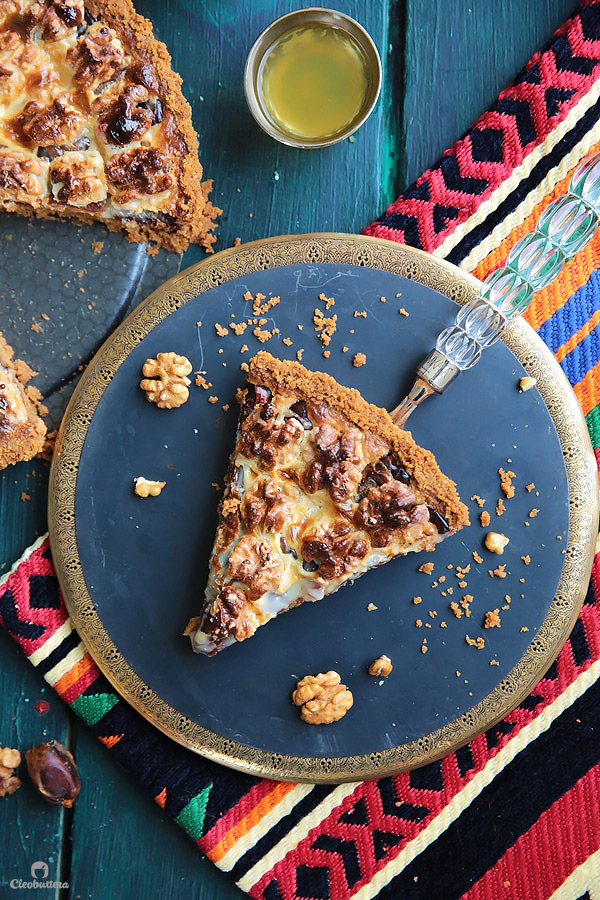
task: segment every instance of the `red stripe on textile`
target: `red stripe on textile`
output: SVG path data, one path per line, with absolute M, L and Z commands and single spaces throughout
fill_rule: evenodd
M 234 806 L 229 809 L 201 839 L 198 844 L 206 855 L 211 857 L 211 851 L 224 839 L 228 832 L 243 820 L 247 818 L 254 808 L 261 806 L 266 796 L 277 790 L 280 783 L 263 779 L 248 791 Z
M 546 51 L 536 53 L 526 66 L 527 73 L 536 65 L 539 71 L 539 84 L 521 80 L 508 86 L 499 96 L 497 104 L 527 103 L 534 124 L 535 138 L 523 146 L 520 141 L 515 116 L 496 107 L 484 113 L 461 139 L 444 153 L 446 159 L 453 157 L 457 165 L 459 178 L 484 178 L 487 184 L 481 193 L 449 189 L 440 163 L 425 172 L 406 193 L 426 185 L 427 200 L 402 195 L 390 205 L 382 217 L 364 229 L 364 234 L 406 243 L 401 224 L 385 223 L 386 216 L 395 217 L 399 223 L 404 216 L 415 222 L 418 231 L 420 248 L 432 252 L 460 225 L 465 222 L 526 157 L 539 145 L 588 91 L 597 77 L 597 65 L 587 74 L 570 70 L 557 71 L 555 52 L 552 45 Z M 596 63 L 600 54 L 600 41 L 585 40 L 578 15 L 563 24 L 554 35 L 553 42 L 560 36 L 568 42 L 571 56 L 584 58 Z M 503 159 L 501 163 L 483 165 L 472 157 L 472 134 L 491 128 L 502 133 Z M 563 102 L 555 114 L 548 118 L 545 99 L 546 91 L 554 87 L 573 90 L 572 96 Z M 438 207 L 450 206 L 456 211 L 456 217 L 446 219 L 446 225 L 436 232 L 433 219 L 434 209 Z M 599 0 L 589 0 L 584 6 L 595 6 Z
M 600 848 L 600 763 L 593 768 L 539 817 L 535 824 L 510 847 L 493 867 L 489 869 L 475 885 L 462 896 L 461 900 L 524 900 L 547 900 L 564 882 L 573 871 Z
M 64 603 L 60 604 L 59 608 L 47 607 L 31 607 L 30 602 L 30 577 L 35 576 L 55 576 L 55 572 L 51 561 L 43 556 L 49 546 L 47 538 L 43 543 L 24 560 L 0 588 L 0 598 L 9 590 L 14 600 L 18 617 L 21 621 L 41 625 L 44 629 L 43 633 L 34 641 L 17 635 L 13 635 L 27 656 L 40 648 L 64 623 L 68 617 Z

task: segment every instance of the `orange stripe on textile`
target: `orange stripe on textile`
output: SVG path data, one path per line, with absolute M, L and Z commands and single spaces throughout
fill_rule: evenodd
M 559 363 L 586 337 L 592 332 L 600 320 L 600 310 L 596 310 L 590 319 L 573 335 L 556 350 L 554 355 Z
M 232 847 L 242 838 L 263 818 L 271 812 L 295 786 L 294 784 L 277 782 L 273 786 L 273 790 L 268 794 L 260 799 L 258 803 L 225 834 L 222 838 L 207 854 L 212 861 L 216 863 L 221 860 Z
M 286 789 L 286 793 L 293 788 L 293 784 L 286 784 L 262 779 L 230 809 L 229 809 L 201 839 L 198 843 L 204 853 L 212 859 L 214 850 L 238 824 L 251 816 L 253 809 L 258 806 L 262 807 L 263 800 L 278 790 L 281 785 Z
M 589 370 L 581 381 L 573 386 L 573 390 L 585 416 L 600 403 L 600 361 Z
M 57 692 L 67 703 L 71 703 L 86 688 L 80 683 L 87 680 L 87 684 L 91 683 L 100 673 L 90 655 L 86 652 L 83 658 L 79 661 L 54 684 L 54 688 Z
M 98 735 L 99 739 L 106 747 L 110 749 L 116 745 L 124 737 L 124 733 L 122 733 L 117 735 L 105 736 Z
M 166 802 L 167 790 L 165 786 L 154 798 L 155 802 L 163 809 L 164 809 Z
M 600 787 L 600 763 L 590 770 L 565 794 L 541 814 L 539 818 L 473 886 L 460 900 L 488 900 L 501 897 L 505 900 L 547 900 L 565 881 L 573 871 L 600 848 L 600 818 L 598 806 Z
M 600 237 L 597 233 L 592 240 L 574 259 L 567 263 L 558 277 L 545 289 L 535 295 L 524 317 L 529 323 L 536 330 L 550 318 L 556 310 L 565 305 L 569 298 L 587 282 L 592 271 L 600 266 Z M 482 281 L 492 271 L 504 264 L 509 251 L 521 237 L 532 232 L 542 212 L 553 199 L 566 193 L 572 171 L 566 177 L 557 183 L 552 191 L 546 195 L 534 208 L 531 214 L 520 224 L 513 229 L 490 254 L 475 267 L 472 273 Z M 593 149 L 600 149 L 600 142 Z

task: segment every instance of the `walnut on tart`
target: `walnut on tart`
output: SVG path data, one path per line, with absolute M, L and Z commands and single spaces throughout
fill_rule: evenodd
M 208 201 L 211 181 L 202 182 L 202 168 L 198 159 L 198 141 L 191 122 L 191 110 L 181 91 L 181 79 L 172 71 L 167 48 L 153 37 L 151 23 L 137 14 L 128 0 L 0 0 L 0 209 L 40 217 L 64 216 L 85 222 L 102 221 L 111 231 L 123 231 L 130 241 L 155 241 L 158 245 L 180 253 L 193 241 L 210 250 L 215 217 L 220 211 Z
M 47 428 L 38 413 L 45 410 L 41 406 L 41 396 L 35 388 L 25 385 L 35 373 L 22 360 L 14 360 L 12 350 L 0 332 L 0 469 L 17 462 L 31 459 L 43 450 Z
M 202 614 L 189 622 L 186 630 L 195 651 L 210 655 L 253 634 L 259 626 L 284 611 L 307 600 L 318 600 L 372 568 L 408 552 L 433 549 L 436 543 L 468 523 L 468 511 L 460 501 L 454 483 L 441 472 L 432 453 L 416 445 L 410 434 L 396 427 L 386 411 L 366 402 L 357 391 L 341 386 L 325 373 L 310 372 L 297 362 L 280 361 L 262 350 L 250 362 L 247 387 L 240 395 L 241 406 L 237 442 L 231 458 L 209 570 L 209 575 Z

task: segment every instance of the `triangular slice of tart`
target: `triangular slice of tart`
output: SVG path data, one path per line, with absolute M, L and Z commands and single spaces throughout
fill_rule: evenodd
M 42 397 L 38 390 L 26 384 L 35 373 L 21 360 L 14 360 L 12 350 L 0 332 L 0 469 L 20 461 L 31 459 L 43 450 L 47 429 L 38 412 L 46 410 L 41 406 Z
M 112 231 L 122 230 L 131 241 L 154 241 L 160 246 L 180 252 L 193 242 L 210 249 L 214 216 L 220 212 L 207 201 L 211 182 L 203 182 L 190 108 L 182 93 L 180 77 L 172 71 L 167 49 L 153 37 L 151 24 L 135 12 L 130 0 L 8 0 L 0 3 L 0 209 L 45 218 L 57 215 L 87 222 L 101 221 Z
M 240 392 L 241 408 L 237 440 L 227 475 L 202 614 L 189 622 L 186 631 L 196 652 L 212 655 L 235 641 L 247 639 L 258 627 L 280 613 L 307 600 L 319 600 L 373 567 L 410 552 L 433 549 L 436 543 L 468 523 L 468 511 L 459 498 L 454 483 L 441 472 L 432 453 L 418 446 L 409 433 L 396 427 L 386 411 L 366 402 L 357 391 L 340 385 L 327 374 L 309 371 L 298 363 L 278 360 L 262 350 L 251 361 L 245 390 Z

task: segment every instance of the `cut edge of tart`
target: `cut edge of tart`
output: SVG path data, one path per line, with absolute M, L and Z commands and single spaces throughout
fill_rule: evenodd
M 318 600 L 375 566 L 409 552 L 433 549 L 435 544 L 468 523 L 468 511 L 459 498 L 455 484 L 441 472 L 432 453 L 416 444 L 410 433 L 397 428 L 386 411 L 365 401 L 357 390 L 342 386 L 326 373 L 310 371 L 296 362 L 278 360 L 262 350 L 250 362 L 246 389 L 237 393 L 241 408 L 236 443 L 227 473 L 202 613 L 189 621 L 186 631 L 196 652 L 210 655 L 253 634 L 259 625 L 306 600 Z
M 37 388 L 25 385 L 35 373 L 22 360 L 13 360 L 13 351 L 0 331 L 0 469 L 17 462 L 31 459 L 43 450 L 46 436 L 46 425 L 39 416 L 46 412 L 41 402 L 42 398 Z
M 181 91 L 182 78 L 173 71 L 167 47 L 154 37 L 151 22 L 137 13 L 129 0 L 10 0 L 0 11 L 0 210 L 41 218 L 64 217 L 87 223 L 99 222 L 133 242 L 151 241 L 168 250 L 182 252 L 193 242 L 211 252 L 216 217 L 222 212 L 208 200 L 213 181 L 202 181 L 202 167 L 198 158 L 198 139 L 192 124 L 191 107 Z M 10 87 L 10 78 L 26 77 L 21 91 Z

